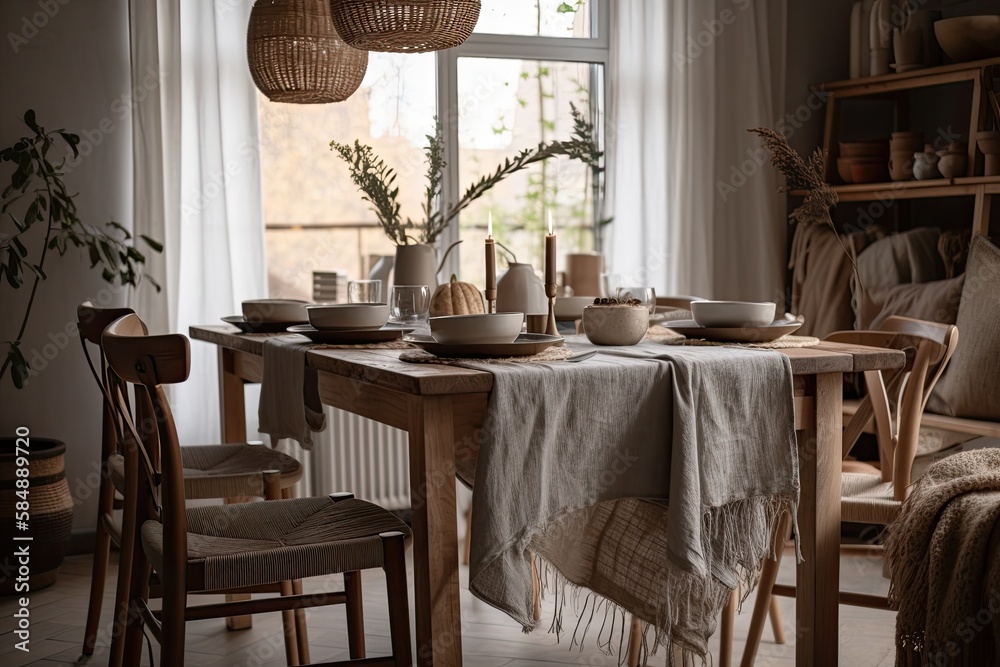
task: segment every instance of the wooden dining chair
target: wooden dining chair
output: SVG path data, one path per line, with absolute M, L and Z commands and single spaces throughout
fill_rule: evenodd
M 126 315 L 135 314 L 130 308 L 102 308 L 85 301 L 78 308 L 78 330 L 85 357 L 102 395 L 102 424 L 101 475 L 98 493 L 98 519 L 83 651 L 86 656 L 93 655 L 97 639 L 111 544 L 121 545 L 121 534 L 114 521 L 114 510 L 121 509 L 120 494 L 124 488 L 124 459 L 119 447 L 123 426 L 110 398 L 114 392 L 122 389 L 109 374 L 101 338 L 104 330 L 110 323 Z M 293 486 L 301 479 L 303 472 L 301 465 L 295 458 L 261 445 L 233 443 L 222 445 L 198 445 L 182 447 L 181 453 L 184 470 L 186 498 L 191 499 L 209 499 L 239 497 L 262 497 L 272 500 L 291 496 Z M 300 645 L 307 647 L 307 631 L 304 613 L 298 612 L 295 619 L 296 633 L 301 636 Z M 263 473 L 274 470 L 278 472 L 278 488 L 270 493 Z M 130 562 L 120 562 L 119 576 L 128 582 Z M 117 605 L 124 604 L 125 588 L 119 587 Z M 293 589 L 301 593 L 301 584 L 293 581 Z M 97 349 L 96 361 L 91 355 L 91 346 Z M 113 654 L 121 652 L 116 643 L 112 648 Z
M 864 372 L 867 394 L 846 426 L 842 443 L 842 456 L 846 459 L 863 430 L 874 422 L 879 441 L 880 470 L 873 472 L 842 472 L 841 521 L 887 526 L 895 520 L 910 490 L 913 461 L 916 455 L 921 416 L 931 392 L 951 358 L 958 343 L 958 330 L 956 326 L 894 316 L 887 319 L 880 330 L 834 332 L 825 337 L 827 341 L 907 351 L 907 361 L 903 369 L 887 376 L 880 371 Z M 795 596 L 795 587 L 775 584 L 784 545 L 790 533 L 791 518 L 786 515 L 777 531 L 776 559 L 764 562 L 741 666 L 753 666 L 759 646 L 766 614 L 773 604 L 774 595 Z M 840 604 L 888 610 L 886 597 L 841 591 Z M 724 612 L 731 617 L 736 611 L 730 607 Z
M 118 610 L 118 620 L 125 628 L 123 665 L 139 664 L 144 625 L 160 643 L 160 664 L 179 667 L 184 665 L 185 622 L 193 620 L 280 610 L 284 616 L 305 608 L 333 604 L 346 604 L 350 661 L 323 663 L 323 667 L 358 664 L 400 667 L 411 663 L 405 551 L 409 528 L 390 512 L 345 493 L 319 498 L 301 498 L 187 508 L 184 462 L 172 414 L 162 386 L 186 381 L 190 365 L 189 339 L 180 334 L 149 336 L 138 316 L 131 313 L 109 324 L 102 337 L 113 389 L 110 399 L 123 426 L 125 492 L 122 528 L 122 558 L 133 561 L 126 608 Z M 386 573 L 389 607 L 391 657 L 366 659 L 360 570 L 382 568 Z M 343 573 L 344 590 L 294 595 L 290 581 Z M 281 596 L 188 606 L 189 593 L 245 594 L 275 592 Z M 157 576 L 163 605 L 158 612 L 149 606 L 150 570 Z M 295 626 L 285 622 L 286 655 L 297 665 Z M 266 495 L 280 494 L 280 473 L 265 471 Z M 134 406 L 126 399 L 125 385 L 132 388 Z

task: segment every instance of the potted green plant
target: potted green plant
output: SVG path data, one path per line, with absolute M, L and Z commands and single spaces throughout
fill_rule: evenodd
M 46 277 L 45 264 L 52 251 L 62 256 L 72 247 L 88 254 L 91 268 L 99 269 L 105 281 L 135 286 L 141 279 L 145 256 L 130 243 L 132 236 L 119 222 L 107 222 L 102 229 L 80 221 L 74 199 L 63 180 L 65 159 L 58 159 L 67 147 L 75 158 L 80 137 L 61 129 L 49 131 L 36 122 L 34 110 L 28 110 L 22 118 L 30 133 L 0 151 L 0 163 L 11 163 L 14 168 L 2 193 L 0 240 L 0 289 L 19 289 L 30 283 L 30 293 L 22 313 L 10 313 L 10 297 L 3 299 L 6 321 L 18 326 L 12 339 L 0 341 L 5 350 L 0 371 L 1 382 L 9 370 L 14 387 L 21 389 L 28 383 L 32 370 L 20 349 L 39 287 Z M 0 437 L 0 538 L 7 544 L 14 544 L 14 535 L 31 535 L 33 556 L 31 572 L 23 575 L 8 562 L 0 566 L 0 594 L 21 593 L 53 583 L 65 552 L 72 523 L 73 500 L 65 477 L 64 442 L 38 437 L 23 427 L 12 437 Z M 29 232 L 39 224 L 44 225 L 44 240 L 36 253 L 29 252 Z M 143 235 L 142 240 L 157 253 L 163 249 L 159 243 Z
M 125 227 L 114 221 L 107 222 L 102 229 L 82 222 L 78 216 L 73 194 L 69 193 L 63 178 L 64 159 L 54 162 L 55 149 L 60 143 L 69 146 L 74 158 L 78 156 L 79 137 L 62 129 L 49 131 L 37 124 L 34 111 L 29 109 L 22 118 L 32 134 L 21 138 L 11 146 L 0 150 L 0 161 L 15 164 L 9 183 L 3 190 L 0 213 L 16 227 L 13 233 L 0 235 L 0 283 L 17 290 L 26 284 L 25 277 L 31 278 L 31 291 L 14 338 L 0 342 L 8 348 L 0 370 L 0 382 L 9 370 L 15 387 L 22 388 L 29 379 L 30 367 L 20 348 L 40 283 L 45 279 L 44 266 L 50 250 L 62 256 L 72 247 L 88 254 L 91 268 L 100 268 L 102 277 L 109 283 L 136 286 L 142 278 L 145 256 L 130 242 L 133 238 Z M 29 259 L 29 251 L 22 239 L 38 223 L 45 223 L 45 236 L 36 261 Z M 163 251 L 160 243 L 142 234 L 141 239 L 155 252 Z M 25 210 L 19 219 L 15 214 L 15 207 Z M 146 275 L 159 292 L 159 286 Z
M 436 260 L 433 245 L 448 226 L 465 208 L 507 177 L 537 162 L 558 156 L 564 156 L 582 161 L 598 173 L 602 170 L 601 161 L 603 154 L 597 147 L 593 126 L 575 106 L 571 105 L 574 124 L 571 140 L 543 142 L 534 147 L 524 149 L 469 186 L 457 203 L 442 205 L 442 180 L 445 167 L 442 127 L 436 123 L 435 135 L 428 135 L 426 184 L 422 220 L 403 219 L 397 199 L 400 190 L 395 184 L 396 172 L 374 153 L 372 148 L 355 140 L 353 146 L 331 141 L 330 146 L 348 165 L 352 179 L 371 206 L 386 234 L 397 246 L 395 268 L 396 284 L 437 284 L 436 275 L 440 268 Z M 455 244 L 451 244 L 445 253 L 442 263 Z

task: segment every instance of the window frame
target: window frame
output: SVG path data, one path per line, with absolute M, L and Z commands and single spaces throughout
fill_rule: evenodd
M 602 66 L 603 74 L 600 82 L 592 73 L 591 78 L 592 103 L 590 111 L 595 127 L 601 129 L 597 140 L 603 145 L 606 132 L 606 105 L 609 98 L 608 78 L 610 51 L 610 0 L 591 0 L 591 38 L 473 33 L 461 46 L 436 53 L 437 79 L 437 111 L 443 130 L 444 153 L 447 164 L 442 182 L 442 197 L 444 202 L 456 202 L 461 195 L 463 185 L 459 181 L 459 156 L 458 123 L 460 112 L 458 101 L 457 68 L 458 59 L 467 57 L 575 62 Z M 442 269 L 445 275 L 458 274 L 462 248 L 460 244 L 448 257 Z M 441 235 L 440 244 L 443 249 L 459 240 L 460 227 L 456 219 Z M 594 222 L 599 219 L 602 202 L 594 200 Z

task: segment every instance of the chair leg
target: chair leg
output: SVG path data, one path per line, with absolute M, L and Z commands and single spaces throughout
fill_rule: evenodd
M 409 667 L 412 663 L 412 649 L 410 643 L 410 619 L 405 554 L 405 536 L 399 532 L 381 533 L 384 556 L 384 568 L 386 577 L 389 614 L 390 636 L 393 658 L 396 667 Z
M 541 588 L 540 576 L 537 565 L 537 556 L 531 553 L 532 592 L 533 610 L 533 621 L 536 623 L 540 621 L 541 615 L 540 588 Z
M 466 524 L 463 544 L 462 561 L 462 565 L 469 565 L 471 557 L 471 537 L 472 515 L 472 504 L 471 501 L 465 515 L 465 520 Z
M 149 581 L 151 570 L 139 548 L 137 556 L 132 563 L 130 580 L 126 589 L 129 593 L 128 597 L 127 610 L 123 615 L 123 622 L 124 636 L 122 644 L 122 659 L 120 663 L 109 663 L 123 667 L 127 667 L 140 664 L 143 647 L 143 620 L 139 612 L 140 602 L 148 600 Z M 163 662 L 161 654 L 161 664 L 172 664 Z M 183 660 L 183 650 L 180 658 Z M 183 664 L 179 661 L 178 666 Z
M 633 615 L 631 621 L 628 644 L 628 649 L 626 663 L 626 667 L 639 667 L 642 638 L 642 623 L 640 619 Z
M 775 560 L 765 559 L 763 565 L 756 598 L 752 614 L 748 636 L 741 663 L 741 667 L 752 667 L 756 658 L 768 614 L 771 608 L 772 589 L 776 580 L 784 548 L 784 544 L 791 530 L 791 517 L 785 513 L 777 528 L 776 539 Z
M 161 628 L 162 639 L 159 665 L 175 667 L 183 667 L 185 656 L 185 643 L 186 629 L 185 625 L 186 589 L 183 585 L 168 586 L 163 586 Z M 135 662 L 128 665 L 139 664 Z
M 295 619 L 295 631 L 298 648 L 298 653 L 300 664 L 307 664 L 311 662 L 307 628 L 306 609 L 297 609 L 294 611 Z M 298 497 L 294 486 L 281 488 L 277 496 L 281 499 L 292 499 Z M 302 595 L 303 591 L 302 580 L 292 580 L 292 591 L 294 595 Z
M 295 610 L 287 610 L 281 612 L 282 618 L 282 624 L 287 666 L 292 667 L 302 664 L 299 654 Z M 287 596 L 294 594 L 292 581 L 283 581 L 280 585 L 280 595 Z
M 732 663 L 733 647 L 734 625 L 736 610 L 738 603 L 738 591 L 735 589 L 730 592 L 729 599 L 724 607 L 722 612 L 720 640 L 720 650 L 719 667 L 731 667 Z
M 361 581 L 361 574 L 357 572 L 344 572 L 344 583 L 347 599 L 346 606 L 349 652 L 351 659 L 366 658 L 365 646 L 363 604 Z
M 770 607 L 770 619 L 775 642 L 776 644 L 783 645 L 787 643 L 779 601 L 777 597 L 772 595 Z
M 308 633 L 305 609 L 297 609 L 294 611 L 295 619 L 295 629 L 298 648 L 299 659 L 301 664 L 307 664 L 311 662 L 309 646 Z M 298 595 L 303 595 L 303 586 L 301 580 L 292 580 L 292 586 L 293 594 Z
M 107 474 L 106 463 L 102 475 L 99 491 L 99 506 L 95 548 L 92 568 L 91 583 L 83 649 L 82 653 L 86 656 L 93 655 L 100 624 L 101 609 L 110 555 L 111 537 L 104 520 L 104 515 L 113 512 L 114 502 L 114 488 Z

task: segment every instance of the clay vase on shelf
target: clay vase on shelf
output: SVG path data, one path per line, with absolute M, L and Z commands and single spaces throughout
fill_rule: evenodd
M 938 169 L 943 177 L 950 179 L 962 177 L 966 175 L 967 159 L 967 154 L 963 152 L 953 152 L 948 150 L 938 152 Z
M 869 44 L 871 51 L 871 59 L 870 76 L 876 76 L 890 73 L 890 63 L 892 52 L 892 12 L 893 6 L 891 0 L 876 0 L 871 12 L 869 30 Z
M 941 176 L 937 166 L 939 158 L 936 154 L 924 152 L 922 153 L 914 153 L 913 174 L 917 180 L 926 180 L 940 178 Z
M 890 173 L 890 177 L 892 181 L 902 181 L 911 180 L 913 176 L 914 151 L 897 151 L 893 150 L 890 155 L 889 167 Z
M 977 133 L 976 137 L 979 150 L 985 155 L 985 161 L 984 176 L 1000 176 L 1000 131 L 985 131 Z

